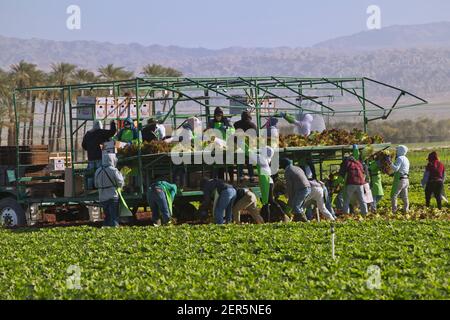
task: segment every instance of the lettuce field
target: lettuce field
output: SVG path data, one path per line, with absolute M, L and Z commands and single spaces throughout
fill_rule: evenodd
M 53 228 L 36 230 L 0 230 L 0 299 L 446 299 L 450 298 L 450 225 L 447 218 L 422 221 L 416 220 L 405 221 L 376 219 L 363 221 L 351 220 L 336 224 L 335 259 L 331 255 L 330 227 L 329 223 L 255 225 L 201 226 L 174 226 L 162 228 L 140 227 L 127 227 L 114 230 L 88 227 Z
M 220 226 L 211 225 L 155 227 L 124 227 L 116 229 L 102 229 L 86 226 L 59 228 L 0 230 L 0 299 L 450 299 L 450 211 L 448 203 L 443 210 L 424 208 L 424 194 L 420 182 L 428 151 L 411 151 L 411 185 L 410 190 L 411 212 L 394 214 L 390 212 L 389 194 L 392 177 L 383 176 L 386 194 L 377 213 L 363 218 L 357 215 L 340 218 L 335 227 L 335 260 L 332 256 L 330 224 L 326 222 L 303 224 L 234 225 Z M 440 149 L 439 153 L 446 166 L 450 165 L 450 149 Z

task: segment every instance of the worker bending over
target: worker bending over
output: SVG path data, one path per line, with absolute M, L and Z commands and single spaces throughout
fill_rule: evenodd
M 294 166 L 292 161 L 288 158 L 284 158 L 280 160 L 280 167 L 285 170 L 286 190 L 288 201 L 288 205 L 293 209 L 295 221 L 307 222 L 308 220 L 304 212 L 305 206 L 305 201 L 311 192 L 311 185 L 304 172 L 300 167 Z
M 245 188 L 236 188 L 236 197 L 234 205 L 232 210 L 233 214 L 233 218 L 234 222 L 239 224 L 241 220 L 240 219 L 240 214 L 241 210 L 246 210 L 252 217 L 256 224 L 260 224 L 264 223 L 264 220 L 260 214 L 257 205 L 257 198 L 255 194 L 249 189 Z
M 162 221 L 162 225 L 166 225 L 169 224 L 173 213 L 173 204 L 177 191 L 177 185 L 169 183 L 165 181 L 158 181 L 150 185 L 148 189 L 147 196 L 147 200 L 152 212 L 152 221 L 155 226 L 161 225 L 161 219 Z
M 214 222 L 217 224 L 231 223 L 232 219 L 232 212 L 233 206 L 236 196 L 236 192 L 235 188 L 231 185 L 226 183 L 222 180 L 216 179 L 203 179 L 201 183 L 201 188 L 204 194 L 204 198 L 202 203 L 200 207 L 200 211 L 203 216 L 207 213 L 210 206 L 212 198 L 214 198 L 213 205 Z
M 328 220 L 334 221 L 336 219 L 335 218 L 332 213 L 328 210 L 325 204 L 324 197 L 324 189 L 325 185 L 320 181 L 314 180 L 310 180 L 311 190 L 310 194 L 309 195 L 306 200 L 307 205 L 306 206 L 309 204 L 315 203 L 320 213 Z

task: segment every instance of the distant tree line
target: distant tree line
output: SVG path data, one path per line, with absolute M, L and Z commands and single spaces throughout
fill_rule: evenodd
M 80 68 L 73 64 L 63 62 L 51 64 L 51 72 L 45 72 L 39 69 L 36 65 L 22 60 L 18 63 L 10 66 L 9 70 L 0 70 L 0 146 L 4 138 L 7 145 L 15 145 L 15 118 L 12 93 L 15 88 L 22 88 L 45 85 L 65 85 L 73 83 L 92 83 L 102 81 L 124 80 L 136 77 L 134 72 L 128 71 L 123 67 L 108 64 L 99 68 L 95 72 Z M 27 92 L 26 103 L 20 106 L 20 135 L 24 140 L 24 144 L 33 143 L 34 131 L 34 116 L 37 101 L 44 105 L 44 127 L 40 130 L 42 145 L 46 140 L 51 144 L 60 144 L 59 139 L 54 138 L 61 136 L 63 128 L 63 107 L 56 93 L 45 92 Z M 176 77 L 183 76 L 181 72 L 175 69 L 154 64 L 144 66 L 139 76 L 150 77 Z M 58 149 L 59 145 L 50 147 Z
M 368 129 L 370 134 L 378 134 L 384 137 L 385 141 L 395 143 L 409 143 L 432 142 L 450 141 L 450 119 L 435 120 L 427 118 L 421 118 L 416 120 L 383 121 L 377 121 L 369 123 Z M 333 123 L 333 127 L 347 129 L 356 127 L 358 128 L 362 128 L 362 124 L 353 122 L 338 122 Z

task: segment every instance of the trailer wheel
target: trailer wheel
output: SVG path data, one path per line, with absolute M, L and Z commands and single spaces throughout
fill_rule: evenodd
M 195 207 L 195 206 L 188 202 L 185 202 L 182 201 L 174 203 L 173 208 L 173 217 L 177 219 L 177 223 L 183 223 L 195 221 L 199 219 L 198 212 L 198 211 Z
M 12 227 L 25 226 L 26 224 L 26 219 L 25 212 L 22 207 L 18 204 L 16 200 L 10 197 L 6 198 L 0 199 L 0 226 L 8 227 Z

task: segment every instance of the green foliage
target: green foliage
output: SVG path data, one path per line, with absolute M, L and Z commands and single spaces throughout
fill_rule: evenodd
M 385 141 L 401 144 L 410 143 L 417 143 L 441 141 L 446 141 L 450 135 L 450 119 L 445 119 L 435 120 L 427 118 L 416 119 L 418 120 L 382 121 L 371 122 L 369 125 L 369 133 L 379 135 L 383 137 Z M 361 128 L 363 124 L 352 122 L 337 122 L 332 124 L 332 126 L 340 129 L 355 128 Z
M 178 77 L 183 76 L 181 72 L 175 69 L 169 67 L 165 67 L 161 65 L 155 64 L 151 64 L 153 65 L 147 65 L 143 67 L 143 71 L 142 74 L 143 74 L 147 77 Z
M 29 232 L 0 230 L 0 299 L 300 299 L 438 299 L 449 298 L 450 248 L 450 224 L 440 221 L 401 222 L 371 221 L 361 222 L 350 221 L 336 225 L 336 261 L 331 258 L 329 223 L 214 226 L 213 225 L 154 228 L 142 227 L 111 229 L 98 229 L 87 227 L 43 229 Z M 370 275 L 366 271 L 371 264 L 381 267 L 381 289 L 369 289 L 366 284 Z M 71 273 L 66 272 L 71 264 L 80 267 L 80 289 L 68 289 L 66 282 Z
M 99 74 L 101 79 L 108 81 L 122 80 L 126 80 L 132 78 L 133 76 L 133 72 L 126 71 L 124 67 L 116 67 L 112 64 L 109 64 L 105 66 L 102 66 L 97 70 Z

